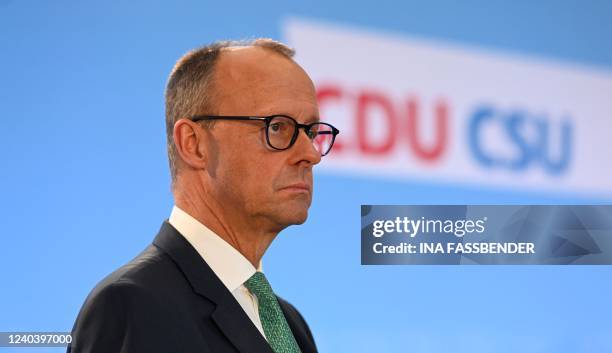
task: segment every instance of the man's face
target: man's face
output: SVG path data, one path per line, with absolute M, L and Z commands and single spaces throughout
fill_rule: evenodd
M 265 136 L 265 123 L 261 121 L 234 121 L 218 120 L 210 130 L 211 140 L 209 161 L 207 170 L 211 194 L 226 211 L 240 217 L 249 217 L 249 221 L 258 226 L 269 227 L 278 231 L 292 224 L 304 223 L 312 198 L 313 182 L 312 167 L 322 159 L 302 129 L 293 147 L 279 152 L 267 146 Z M 300 123 L 307 124 L 318 120 L 319 115 L 315 89 L 312 82 L 303 70 L 290 60 L 276 53 L 258 47 L 249 47 L 224 51 L 217 62 L 213 84 L 216 92 L 213 103 L 216 115 L 239 116 L 266 116 L 278 114 L 291 116 Z

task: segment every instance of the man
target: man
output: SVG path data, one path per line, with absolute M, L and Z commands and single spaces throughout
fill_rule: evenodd
M 171 73 L 166 90 L 166 120 L 170 166 L 175 207 L 152 244 L 133 260 L 106 278 L 90 293 L 78 316 L 73 331 L 73 342 L 67 352 L 268 352 L 317 352 L 310 329 L 300 314 L 292 305 L 275 295 L 261 270 L 261 258 L 279 232 L 290 225 L 304 223 L 311 202 L 313 181 L 312 169 L 331 148 L 338 130 L 320 121 L 314 86 L 305 71 L 292 60 L 293 51 L 282 44 L 268 39 L 260 39 L 246 43 L 220 42 L 188 53 L 179 60 Z

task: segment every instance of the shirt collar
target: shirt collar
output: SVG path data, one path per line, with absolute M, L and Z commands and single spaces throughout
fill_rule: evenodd
M 174 206 L 170 215 L 169 222 L 195 249 L 227 288 L 231 293 L 245 283 L 256 271 L 262 271 L 262 265 L 260 260 L 257 269 L 237 250 L 211 230 L 193 217 L 178 207 Z

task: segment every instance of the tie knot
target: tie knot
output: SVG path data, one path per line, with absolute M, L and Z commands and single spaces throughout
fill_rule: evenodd
M 254 294 L 260 299 L 265 297 L 274 296 L 273 290 L 272 289 L 264 274 L 261 272 L 257 271 L 245 282 L 245 286 Z

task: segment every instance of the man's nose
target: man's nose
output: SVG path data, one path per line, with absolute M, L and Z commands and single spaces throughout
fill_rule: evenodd
M 321 160 L 322 157 L 321 154 L 315 147 L 313 140 L 310 139 L 307 134 L 303 129 L 300 129 L 295 143 L 293 147 L 299 160 L 296 162 L 306 161 L 312 165 L 318 164 Z

